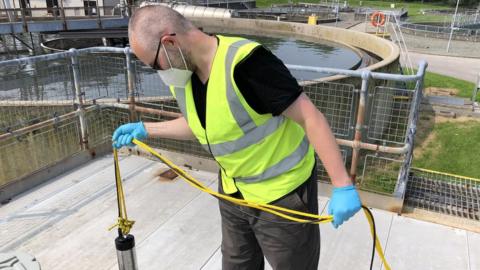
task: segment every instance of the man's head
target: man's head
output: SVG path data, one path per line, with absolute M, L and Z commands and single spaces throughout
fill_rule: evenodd
M 186 36 L 192 31 L 196 29 L 190 21 L 174 10 L 164 6 L 152 5 L 137 9 L 130 19 L 128 29 L 130 45 L 133 51 L 138 58 L 147 65 L 161 69 L 166 69 L 170 68 L 170 62 L 173 67 L 184 69 L 184 65 L 181 53 L 183 52 L 183 56 L 187 62 L 187 66 L 191 68 L 190 58 Z

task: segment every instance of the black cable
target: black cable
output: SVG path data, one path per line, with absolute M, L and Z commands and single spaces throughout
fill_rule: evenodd
M 371 257 L 370 270 L 374 269 L 373 268 L 374 257 L 375 253 L 376 241 L 376 229 L 375 222 L 373 216 L 373 215 L 369 209 L 365 206 L 362 205 L 362 207 L 367 213 L 370 217 L 372 222 L 373 238 L 373 242 L 372 253 Z

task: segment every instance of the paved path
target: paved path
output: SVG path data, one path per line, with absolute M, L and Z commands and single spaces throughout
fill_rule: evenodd
M 478 74 L 480 73 L 480 58 L 468 58 L 445 56 L 424 54 L 418 53 L 410 52 L 410 57 L 413 63 L 418 63 L 422 58 L 428 62 L 428 71 L 450 76 L 469 81 L 476 82 Z

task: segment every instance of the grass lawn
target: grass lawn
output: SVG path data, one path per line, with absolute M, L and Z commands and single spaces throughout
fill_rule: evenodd
M 475 84 L 468 81 L 463 80 L 430 72 L 427 72 L 425 78 L 424 87 L 426 88 L 430 87 L 447 88 L 451 88 L 459 90 L 457 96 L 467 98 L 471 98 L 472 94 Z M 477 101 L 480 101 L 480 92 L 477 96 Z
M 444 172 L 476 178 L 480 178 L 480 161 L 478 153 L 478 149 L 480 149 L 480 121 L 463 119 L 457 120 L 453 119 L 438 121 L 432 115 L 427 119 L 420 119 L 420 127 L 418 137 L 420 137 L 417 144 L 415 157 L 413 162 L 413 166 L 422 168 Z M 422 134 L 422 130 L 427 132 Z
M 444 16 L 428 15 L 423 15 L 420 10 L 427 10 L 434 9 L 438 10 L 445 9 L 451 9 L 452 7 L 442 4 L 430 3 L 412 2 L 394 1 L 390 1 L 362 0 L 362 6 L 383 9 L 390 9 L 390 5 L 394 3 L 396 9 L 403 8 L 408 10 L 409 19 L 415 22 L 444 22 Z M 257 0 L 257 7 L 269 7 L 273 4 L 284 4 L 290 2 L 287 0 Z M 356 7 L 360 6 L 360 0 L 347 0 L 349 6 Z M 318 3 L 318 0 L 292 0 L 293 3 L 303 2 Z M 343 4 L 344 0 L 340 0 L 340 4 Z

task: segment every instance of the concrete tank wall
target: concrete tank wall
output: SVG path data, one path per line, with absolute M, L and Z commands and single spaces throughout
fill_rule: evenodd
M 263 20 L 237 19 L 190 18 L 198 27 L 202 27 L 204 31 L 213 33 L 218 32 L 228 32 L 234 34 L 246 34 L 263 35 L 267 34 L 274 35 L 286 35 L 300 39 L 315 40 L 326 40 L 357 48 L 378 56 L 383 60 L 367 67 L 370 70 L 390 72 L 398 70 L 399 64 L 400 51 L 397 45 L 389 41 L 370 34 L 355 31 L 346 29 L 318 25 L 314 26 L 300 23 L 282 22 Z M 344 78 L 344 76 L 334 76 L 322 79 L 328 81 Z

